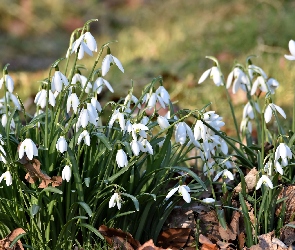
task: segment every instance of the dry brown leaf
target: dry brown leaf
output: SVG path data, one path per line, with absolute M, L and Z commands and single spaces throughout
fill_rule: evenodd
M 117 249 L 132 250 L 136 249 L 141 246 L 139 242 L 133 238 L 133 236 L 129 233 L 125 232 L 120 229 L 108 228 L 107 226 L 103 225 L 99 227 L 99 231 L 105 238 L 108 243 L 109 244 L 113 246 L 113 249 Z
M 189 239 L 190 233 L 191 233 L 191 229 L 189 228 L 169 228 L 161 233 L 158 238 L 157 245 L 158 245 L 165 248 L 179 249 L 185 246 Z
M 245 241 L 246 243 L 245 238 L 245 233 L 243 232 L 238 235 L 238 239 L 239 249 L 243 249 L 244 245 L 245 247 Z
M 274 231 L 258 236 L 259 242 L 259 244 L 251 246 L 250 248 L 246 248 L 246 249 L 253 250 L 266 250 L 264 249 L 273 250 L 281 250 L 286 249 L 283 245 L 283 248 L 281 242 L 278 241 L 278 239 L 274 238 Z
M 208 238 L 201 234 L 199 236 L 199 243 L 201 243 L 202 244 L 201 249 L 202 250 L 218 250 L 218 248 L 215 243 L 214 245 Z
M 217 244 L 220 248 L 220 250 L 235 250 L 237 249 L 235 245 L 231 243 L 229 243 L 218 241 Z
M 17 241 L 15 245 L 11 248 L 9 247 L 13 240 L 19 235 L 25 233 L 25 232 L 22 228 L 18 228 L 14 230 L 7 236 L 2 240 L 0 240 L 0 250 L 24 250 L 23 246 L 20 240 Z
M 278 199 L 285 198 L 287 198 L 284 202 L 286 206 L 286 208 L 284 220 L 284 224 L 286 224 L 292 221 L 294 221 L 295 207 L 295 185 L 289 185 L 287 186 L 282 188 L 282 189 L 278 197 Z M 277 206 L 276 211 L 276 215 L 279 216 L 281 212 L 283 202 L 282 202 Z
M 145 243 L 136 250 L 167 250 L 169 249 L 165 249 L 160 247 L 156 247 L 154 244 L 152 239 L 151 239 Z
M 227 241 L 231 240 L 235 240 L 236 239 L 238 234 L 239 234 L 239 222 L 240 214 L 238 211 L 234 211 L 232 216 L 232 220 L 229 226 L 228 224 L 226 229 L 224 229 L 219 223 L 219 232 L 222 239 Z
M 219 233 L 219 221 L 217 216 L 215 210 L 210 210 L 212 211 L 206 212 L 204 211 L 198 214 L 198 219 L 200 219 L 200 223 L 199 225 L 201 233 L 207 236 L 209 240 L 215 243 L 222 240 Z
M 23 164 L 24 168 L 27 173 L 25 177 L 25 178 L 28 182 L 32 184 L 39 180 L 40 181 L 39 188 L 46 188 L 51 183 L 53 187 L 60 186 L 62 182 L 62 177 L 60 176 L 53 176 L 52 178 L 46 174 L 44 174 L 40 168 L 41 164 L 38 160 L 34 158 L 30 161 L 25 155 L 21 160 L 20 158 L 20 163 Z
M 194 229 L 195 227 L 195 222 L 194 217 L 193 210 L 189 210 L 182 208 L 174 208 L 171 213 L 167 219 L 165 223 L 165 227 L 163 227 L 163 230 L 165 230 L 169 228 L 189 228 Z
M 255 189 L 257 181 L 257 175 L 260 173 L 255 169 L 257 168 L 254 168 L 245 176 L 246 190 L 247 193 L 253 191 Z M 237 194 L 242 191 L 242 187 L 240 182 L 234 189 L 235 193 Z
M 281 240 L 288 246 L 294 243 L 295 241 L 295 228 L 287 226 L 285 226 L 281 229 L 280 236 L 280 240 Z M 291 222 L 287 223 L 295 226 L 295 221 Z

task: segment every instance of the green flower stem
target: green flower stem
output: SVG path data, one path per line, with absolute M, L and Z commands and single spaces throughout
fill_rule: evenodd
M 227 100 L 229 104 L 231 112 L 235 127 L 237 135 L 238 140 L 241 141 L 239 129 L 237 122 L 237 120 L 235 114 L 233 105 L 230 97 L 229 94 L 228 90 L 224 84 L 224 86 L 227 98 Z

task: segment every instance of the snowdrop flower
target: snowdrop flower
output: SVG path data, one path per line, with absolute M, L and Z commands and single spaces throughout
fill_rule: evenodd
M 273 189 L 273 185 L 271 181 L 267 175 L 262 175 L 258 182 L 257 181 L 256 190 L 260 189 L 262 184 L 263 184 L 272 189 Z
M 127 156 L 125 152 L 121 149 L 120 148 L 117 152 L 116 157 L 116 161 L 118 165 L 118 167 L 127 167 L 128 163 Z
M 9 171 L 7 171 L 1 175 L 0 178 L 0 184 L 4 178 L 5 182 L 6 180 L 6 185 L 8 186 L 12 185 L 12 177 Z
M 97 122 L 98 116 L 96 109 L 90 104 L 92 103 L 87 103 L 87 109 L 83 108 L 80 112 L 80 114 L 78 118 L 77 124 L 77 128 L 79 128 L 81 126 L 85 129 L 89 122 L 94 125 L 97 126 Z
M 203 119 L 204 121 L 213 127 L 218 131 L 220 131 L 220 128 L 224 126 L 226 124 L 222 121 L 222 117 L 221 117 L 217 114 L 215 114 L 215 111 L 209 111 L 205 113 L 204 112 Z M 210 131 L 209 132 L 207 128 L 207 133 L 211 132 Z
M 216 202 L 215 201 L 215 199 L 211 198 L 206 198 L 201 201 L 208 204 Z
M 57 92 L 61 92 L 63 88 L 63 85 L 68 86 L 69 84 L 68 80 L 65 75 L 63 75 L 58 69 L 56 72 L 55 70 L 54 76 L 52 78 L 51 84 L 52 92 L 57 91 Z
M 279 87 L 279 84 L 277 80 L 273 78 L 269 78 L 267 81 L 261 76 L 259 76 L 254 82 L 252 87 L 251 94 L 252 95 L 254 95 L 255 94 L 258 87 L 260 86 L 260 89 L 261 91 L 266 93 L 269 92 L 272 94 L 274 94 L 276 89 Z
M 5 79 L 5 83 L 7 90 L 11 93 L 12 93 L 14 89 L 14 83 L 12 78 L 7 74 L 5 74 L 4 77 L 3 76 L 0 80 L 0 88 L 1 90 L 4 81 Z
M 67 181 L 68 182 L 70 181 L 71 177 L 71 168 L 67 165 L 63 168 L 62 173 L 62 179 Z
M 109 208 L 111 208 L 115 206 L 116 204 L 117 206 L 117 207 L 120 211 L 121 207 L 121 195 L 120 197 L 119 193 L 115 192 L 112 196 L 109 202 Z
M 170 126 L 169 122 L 168 122 L 167 118 L 159 115 L 157 118 L 157 121 L 161 129 L 165 129 Z
M 233 92 L 234 95 L 238 90 L 240 88 L 245 91 L 247 91 L 250 87 L 250 82 L 247 76 L 240 68 L 236 67 L 234 69 L 229 75 L 227 79 L 227 83 L 226 88 L 229 89 L 234 78 L 232 93 Z
M 57 141 L 56 145 L 56 149 L 60 152 L 63 153 L 67 151 L 67 142 L 65 138 L 63 137 L 65 136 L 61 136 Z
M 85 144 L 88 146 L 90 146 L 90 136 L 87 130 L 85 130 L 79 135 L 77 144 L 80 144 L 83 138 Z
M 243 119 L 247 118 L 248 116 L 250 119 L 254 119 L 255 115 L 254 117 L 254 111 L 252 106 L 250 102 L 248 102 L 245 106 L 243 110 Z M 257 111 L 258 112 L 260 113 L 260 109 L 258 103 L 255 102 L 254 104 L 255 108 Z
M 109 89 L 109 92 L 110 90 L 113 94 L 114 92 L 114 91 L 112 87 L 108 81 L 101 77 L 98 77 L 93 84 L 93 91 L 97 92 L 97 94 L 100 94 L 104 85 L 105 86 Z
M 178 191 L 179 193 L 187 203 L 190 203 L 191 202 L 191 198 L 189 192 L 190 192 L 190 188 L 188 186 L 184 185 L 180 185 L 180 186 L 174 188 L 167 194 L 166 199 L 168 199 Z
M 271 103 L 266 107 L 264 115 L 265 121 L 267 123 L 271 120 L 273 112 L 277 111 L 278 112 L 286 119 L 286 115 L 282 108 L 272 103 Z
M 168 92 L 164 87 L 165 86 L 159 86 L 159 88 L 155 91 L 157 92 L 155 92 L 158 97 L 158 99 L 160 99 L 167 105 L 169 105 L 170 100 L 170 96 Z
M 6 114 L 3 114 L 1 118 L 1 123 L 3 127 L 6 127 L 7 121 L 8 120 Z M 13 117 L 10 124 L 10 129 L 15 129 L 15 123 Z M 10 113 L 9 115 L 11 115 Z
M 125 131 L 125 123 L 124 114 L 122 113 L 117 109 L 118 110 L 115 110 L 109 122 L 109 128 L 112 128 L 115 121 L 118 121 L 122 131 Z
M 114 64 L 116 64 L 119 69 L 124 73 L 124 69 L 121 63 L 117 58 L 112 55 L 111 54 L 109 47 L 108 50 L 106 57 L 103 59 L 102 64 L 102 76 L 105 76 L 109 70 L 111 65 Z
M 176 125 L 175 136 L 175 141 L 180 143 L 182 145 L 186 142 L 187 136 L 188 136 L 191 141 L 191 142 L 195 142 L 195 139 L 192 132 L 190 127 L 184 122 L 181 122 Z
M 226 179 L 227 178 L 231 180 L 234 180 L 234 176 L 233 175 L 229 170 L 226 169 L 222 171 L 217 174 L 213 180 L 214 182 L 218 180 L 220 177 L 221 175 L 223 179 Z
M 285 58 L 288 60 L 295 60 L 295 42 L 294 40 L 290 40 L 289 43 L 289 50 L 291 54 L 292 55 L 285 55 Z
M 78 73 L 76 73 L 73 77 L 71 83 L 71 85 L 76 85 L 79 81 L 83 90 L 85 87 L 85 93 L 90 93 L 90 92 L 92 89 L 92 84 L 89 82 L 87 82 L 87 78 L 84 76 Z
M 132 103 L 136 104 L 138 109 L 141 109 L 141 106 L 138 99 L 131 93 L 128 93 L 128 94 L 125 99 L 124 102 L 123 106 L 124 105 L 125 106 L 124 110 L 125 108 L 125 112 L 130 113 L 131 111 L 130 107 L 131 103 Z
M 205 125 L 201 120 L 197 120 L 197 121 L 194 128 L 194 136 L 196 140 L 200 140 L 201 139 L 206 140 L 207 127 Z
M 37 106 L 38 104 L 41 108 L 45 108 L 47 100 L 47 90 L 43 89 L 42 90 L 38 92 L 35 98 L 34 103 L 36 103 Z M 55 97 L 52 92 L 53 91 L 49 90 L 49 103 L 53 108 L 55 105 Z
M 15 106 L 17 110 L 21 110 L 21 106 L 19 101 L 15 95 L 9 92 L 5 93 L 7 94 L 7 99 L 12 101 Z
M 5 143 L 2 144 L 2 141 L 1 143 L 2 145 L 1 144 L 0 147 L 0 162 L 3 162 L 4 164 L 7 163 L 6 158 L 6 153 L 3 147 L 1 146 L 4 144 Z
M 259 74 L 257 75 L 264 77 L 262 78 L 266 79 L 268 78 L 266 74 L 263 70 L 263 69 L 255 65 L 251 64 L 248 67 L 248 71 L 251 81 L 254 77 L 254 73 Z
M 149 130 L 149 128 L 143 124 L 139 123 L 135 123 L 130 126 L 128 126 L 127 131 L 132 134 L 133 140 L 136 140 L 137 139 L 137 135 L 138 135 L 144 138 L 147 138 L 147 135 L 145 131 Z
M 80 103 L 79 104 L 79 99 L 76 94 L 77 93 L 71 93 L 68 98 L 67 101 L 67 113 L 69 113 L 71 108 L 72 107 L 75 114 L 77 113 L 78 107 Z
M 290 148 L 284 143 L 280 143 L 275 152 L 275 159 L 276 163 L 279 159 L 281 159 L 281 163 L 283 166 L 287 166 L 288 164 L 288 159 L 292 159 L 292 153 Z
M 99 112 L 103 111 L 102 110 L 101 104 L 99 103 L 95 97 L 92 97 L 91 100 L 91 104 L 93 108 Z
M 96 42 L 94 38 L 91 34 L 90 32 L 86 32 L 86 33 L 81 35 L 72 45 L 71 55 L 74 52 L 78 53 L 78 59 L 81 60 L 84 56 L 84 52 L 91 56 L 94 54 L 91 52 L 95 51 L 96 53 L 97 49 L 97 45 Z M 79 48 L 79 53 L 78 51 Z
M 141 151 L 146 152 L 150 154 L 153 155 L 153 149 L 150 143 L 145 139 L 144 138 L 141 142 L 143 149 L 143 150 Z
M 200 78 L 198 82 L 198 84 L 199 84 L 205 81 L 209 76 L 210 74 L 210 79 L 211 77 L 216 86 L 220 86 L 224 85 L 223 82 L 221 75 L 221 73 L 218 68 L 219 67 L 214 66 L 213 67 L 205 71 Z
M 249 133 L 252 133 L 252 125 L 251 121 L 247 118 L 243 119 L 242 120 L 242 121 L 240 125 L 240 130 L 242 133 L 246 133 L 244 132 L 249 131 Z
M 38 156 L 38 150 L 35 144 L 31 139 L 27 138 L 20 144 L 19 149 L 19 157 L 21 160 L 26 152 L 26 156 L 31 160 L 33 159 L 33 156 Z
M 132 142 L 130 144 L 132 151 L 136 157 L 137 156 L 138 156 L 141 150 L 143 153 L 144 149 L 143 146 L 140 141 L 134 140 L 132 140 Z

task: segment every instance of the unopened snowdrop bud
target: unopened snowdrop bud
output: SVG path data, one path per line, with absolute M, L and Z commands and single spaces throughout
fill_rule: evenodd
M 102 62 L 102 76 L 105 76 L 109 70 L 111 65 L 114 64 L 116 64 L 119 69 L 124 73 L 124 69 L 121 63 L 118 58 L 115 57 L 111 55 L 110 50 L 108 47 L 108 53 L 105 57 Z
M 57 91 L 57 92 L 61 92 L 63 88 L 63 85 L 68 86 L 69 83 L 68 80 L 65 75 L 63 75 L 60 71 L 56 70 L 58 71 L 55 71 L 54 76 L 52 78 L 51 84 L 52 92 Z
M 187 133 L 186 131 L 186 127 L 184 122 L 181 122 L 176 125 L 175 136 L 175 141 L 180 143 L 182 145 L 184 144 L 187 138 L 186 137 Z
M 3 114 L 1 118 L 1 123 L 3 127 L 6 127 L 7 123 L 7 119 L 8 121 L 6 114 Z M 12 119 L 10 125 L 10 129 L 15 129 L 15 124 L 14 119 Z
M 61 136 L 57 141 L 56 145 L 56 149 L 60 152 L 63 153 L 67 151 L 67 142 L 65 138 L 63 137 L 65 136 Z
M 117 204 L 117 207 L 120 211 L 121 207 L 121 198 L 119 193 L 115 192 L 112 196 L 109 202 L 109 208 L 115 207 Z
M 292 55 L 285 55 L 285 58 L 288 60 L 295 60 L 295 42 L 294 40 L 290 40 L 289 43 L 289 50 L 291 54 Z
M 194 134 L 195 140 L 199 140 L 201 139 L 205 140 L 206 138 L 206 134 L 207 128 L 201 120 L 197 120 L 197 121 L 194 128 Z
M 267 175 L 262 175 L 258 182 L 257 181 L 256 190 L 260 189 L 262 184 L 263 184 L 272 189 L 273 189 L 273 185 L 271 181 Z
M 62 173 L 62 179 L 67 181 L 68 182 L 70 181 L 71 177 L 71 168 L 67 165 L 63 168 Z
M 126 167 L 128 164 L 127 156 L 125 152 L 121 149 L 120 148 L 117 152 L 116 157 L 116 161 L 118 165 L 118 167 Z
M 206 198 L 201 201 L 208 204 L 216 202 L 215 201 L 215 199 L 211 198 Z
M 279 113 L 286 119 L 286 115 L 283 109 L 280 107 L 272 103 L 271 103 L 266 107 L 264 115 L 265 121 L 267 123 L 271 120 L 273 112 L 277 111 Z
M 90 136 L 87 130 L 85 130 L 79 135 L 77 144 L 80 144 L 83 138 L 85 144 L 88 146 L 90 146 Z
M 12 177 L 10 172 L 8 171 L 7 171 L 1 175 L 0 178 L 0 184 L 4 178 L 5 182 L 6 180 L 6 185 L 8 186 L 12 185 Z
M 32 160 L 33 158 L 33 156 L 38 156 L 38 150 L 35 144 L 31 139 L 27 138 L 20 144 L 19 149 L 19 158 L 22 159 L 25 153 L 29 160 Z
M 15 95 L 9 92 L 7 92 L 7 99 L 12 101 L 15 106 L 17 109 L 17 110 L 21 110 L 21 106 L 19 101 Z
M 76 94 L 77 93 L 74 93 L 70 94 L 70 95 L 67 100 L 67 113 L 69 113 L 71 108 L 72 107 L 75 114 L 77 114 L 78 107 L 80 103 L 79 100 L 79 99 Z
M 166 199 L 168 199 L 178 191 L 179 193 L 187 203 L 190 203 L 191 202 L 191 198 L 189 192 L 190 192 L 190 188 L 188 186 L 184 185 L 180 185 L 180 186 L 174 188 L 167 194 Z
M 4 81 L 5 79 L 5 83 L 7 90 L 11 93 L 12 93 L 14 89 L 14 83 L 12 78 L 7 74 L 5 74 L 4 77 L 3 76 L 0 80 L 0 88 L 1 90 Z
M 157 119 L 157 121 L 159 125 L 161 128 L 161 129 L 165 129 L 170 126 L 170 125 L 166 117 L 160 116 L 158 116 Z

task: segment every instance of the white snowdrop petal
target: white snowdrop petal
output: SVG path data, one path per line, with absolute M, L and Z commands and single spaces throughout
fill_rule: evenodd
M 270 106 L 269 104 L 265 110 L 264 117 L 266 123 L 270 122 L 270 121 L 272 117 L 272 110 Z
M 113 60 L 117 66 L 121 71 L 122 72 L 124 73 L 124 69 L 121 63 L 118 58 L 117 58 L 113 56 L 112 57 Z
M 179 187 L 176 187 L 171 190 L 169 192 L 166 197 L 166 199 L 168 199 L 177 192 L 177 191 Z
M 201 76 L 198 82 L 198 84 L 202 83 L 203 82 L 209 77 L 211 71 L 211 67 L 210 69 L 206 70 Z

